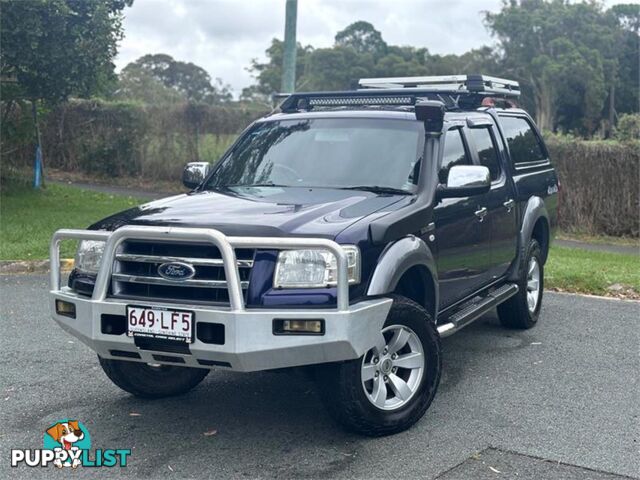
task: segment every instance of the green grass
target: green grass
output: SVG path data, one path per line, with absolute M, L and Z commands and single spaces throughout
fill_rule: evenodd
M 595 244 L 605 244 L 625 246 L 631 246 L 640 248 L 640 239 L 631 237 L 616 237 L 605 235 L 595 235 L 583 232 L 561 231 L 557 233 L 556 238 L 566 240 L 572 240 L 585 242 Z
M 48 258 L 48 248 L 50 239 L 54 231 L 61 228 L 85 228 L 104 217 L 144 202 L 138 199 L 83 190 L 73 187 L 50 184 L 44 189 L 37 191 L 28 186 L 4 182 L 0 194 L 0 260 L 32 260 Z M 61 258 L 73 257 L 75 250 L 74 242 L 62 242 Z
M 602 295 L 615 293 L 607 288 L 618 283 L 626 288 L 628 296 L 640 297 L 640 255 L 634 255 L 604 252 L 598 252 L 555 246 L 550 251 L 548 262 L 545 267 L 545 287 L 557 289 L 564 291 Z

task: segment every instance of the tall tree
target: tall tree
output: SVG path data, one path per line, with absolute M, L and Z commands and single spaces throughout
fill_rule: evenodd
M 340 90 L 354 87 L 353 83 L 359 78 L 369 76 L 375 66 L 371 54 L 359 54 L 352 48 L 344 47 L 317 49 L 310 53 L 307 62 L 307 67 L 301 82 L 304 90 Z
M 620 4 L 612 7 L 608 12 L 613 18 L 620 28 L 615 45 L 615 53 L 618 63 L 617 78 L 609 100 L 609 106 L 610 124 L 619 114 L 630 113 L 636 113 L 640 111 L 640 89 L 638 85 L 640 77 L 640 4 Z
M 364 21 L 358 21 L 351 24 L 341 31 L 336 34 L 335 39 L 335 45 L 338 47 L 350 47 L 354 49 L 357 54 L 370 54 L 377 58 L 387 53 L 387 45 L 379 31 L 375 29 L 371 23 Z
M 38 0 L 22 1 L 0 0 L 0 42 L 2 49 L 0 56 L 0 78 L 2 82 L 3 120 L 9 117 L 15 102 L 31 101 L 36 143 L 34 175 L 34 186 L 39 187 L 42 182 L 43 164 L 37 112 L 37 101 L 43 101 L 50 105 L 65 100 L 69 95 L 88 96 L 106 89 L 109 83 L 115 80 L 113 59 L 116 54 L 117 42 L 122 36 L 121 11 L 132 4 L 133 0 Z
M 196 64 L 179 61 L 166 54 L 148 54 L 127 65 L 122 71 L 120 76 L 122 90 L 119 94 L 133 98 L 136 94 L 144 97 L 144 93 L 137 86 L 142 84 L 150 84 L 161 85 L 172 91 L 180 97 L 192 102 L 215 103 L 231 100 L 232 96 L 229 86 L 224 84 L 218 78 L 213 85 L 210 76 L 206 70 Z
M 185 95 L 167 86 L 161 81 L 148 72 L 138 68 L 128 68 L 121 71 L 118 77 L 117 85 L 111 96 L 116 99 L 131 100 L 140 101 L 147 104 L 163 105 L 187 102 Z
M 497 75 L 501 70 L 498 56 L 488 47 L 482 47 L 460 55 L 433 55 L 425 48 L 389 45 L 385 42 L 380 33 L 370 23 L 361 21 L 350 25 L 336 35 L 336 41 L 334 47 L 318 49 L 298 44 L 296 82 L 296 91 L 349 89 L 354 87 L 358 79 L 363 77 L 429 75 L 460 73 L 485 73 Z M 267 102 L 271 94 L 278 92 L 282 73 L 282 41 L 273 38 L 271 46 L 266 50 L 268 61 L 263 63 L 253 60 L 249 70 L 255 77 L 258 83 L 243 90 L 242 100 Z
M 599 126 L 608 96 L 618 79 L 619 63 L 617 48 L 620 29 L 619 23 L 598 2 L 572 3 L 567 0 L 509 0 L 498 13 L 487 13 L 485 19 L 488 27 L 500 42 L 500 51 L 505 69 L 513 74 L 532 92 L 537 122 L 542 129 L 578 130 L 585 134 L 593 133 Z
M 18 98 L 41 100 L 53 103 L 66 99 L 69 95 L 88 96 L 97 92 L 110 80 L 114 78 L 112 61 L 117 51 L 117 42 L 122 38 L 121 11 L 132 4 L 133 0 L 34 0 L 26 1 L 0 0 L 0 37 L 2 49 L 0 56 L 0 73 L 4 83 L 8 80 L 8 90 L 3 89 L 3 100 Z
M 264 103 L 270 103 L 270 96 L 280 91 L 281 83 L 284 48 L 283 41 L 274 38 L 265 52 L 267 58 L 267 62 L 260 62 L 256 59 L 252 60 L 248 70 L 256 78 L 257 84 L 251 87 L 245 88 L 242 93 L 241 99 L 257 101 Z M 302 81 L 308 58 L 313 49 L 311 46 L 303 46 L 298 42 L 297 47 L 296 74 L 296 90 L 307 88 Z
M 520 80 L 522 92 L 520 103 L 535 115 L 542 129 L 568 131 L 589 135 L 598 132 L 610 134 L 618 113 L 638 112 L 638 100 L 640 5 L 617 5 L 606 11 L 597 1 L 575 2 L 567 0 L 505 0 L 501 11 L 487 14 L 485 19 L 490 31 L 500 40 L 497 47 L 482 46 L 462 54 L 433 54 L 425 48 L 387 44 L 378 30 L 366 22 L 355 22 L 338 33 L 333 47 L 320 49 L 298 46 L 298 62 L 296 86 L 298 91 L 348 89 L 361 77 L 437 75 L 480 73 Z M 256 76 L 257 84 L 244 90 L 243 99 L 266 100 L 270 94 L 278 91 L 281 76 L 282 42 L 274 39 L 267 53 L 268 61 L 263 64 L 254 60 L 249 70 Z

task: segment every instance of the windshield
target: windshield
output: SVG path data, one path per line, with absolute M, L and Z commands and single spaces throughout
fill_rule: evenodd
M 422 151 L 422 123 L 413 121 L 386 119 L 333 119 L 273 120 L 256 124 L 224 158 L 205 188 L 265 186 L 321 187 L 330 188 L 358 188 L 376 187 L 383 189 L 415 192 Z

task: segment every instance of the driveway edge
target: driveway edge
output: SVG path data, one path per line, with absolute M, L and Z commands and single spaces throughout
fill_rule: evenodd
M 49 260 L 25 261 L 20 260 L 14 261 L 10 260 L 8 261 L 0 261 L 0 274 L 17 274 L 40 273 L 47 273 L 49 270 Z M 66 272 L 73 270 L 74 264 L 74 259 L 60 259 L 60 265 L 61 271 Z

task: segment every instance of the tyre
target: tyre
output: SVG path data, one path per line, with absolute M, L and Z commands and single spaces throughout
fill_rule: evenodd
M 383 436 L 400 432 L 410 427 L 424 415 L 436 393 L 441 373 L 441 353 L 440 338 L 431 315 L 421 306 L 405 297 L 395 296 L 377 344 L 363 356 L 355 360 L 322 366 L 317 373 L 321 396 L 331 415 L 336 421 L 350 431 L 370 436 Z
M 519 292 L 498 306 L 498 315 L 501 322 L 505 327 L 516 329 L 530 329 L 537 323 L 542 302 L 544 283 L 544 269 L 542 253 L 539 243 L 535 239 L 531 239 L 527 248 L 525 258 L 518 282 Z
M 208 369 L 191 368 L 187 367 L 161 365 L 155 366 L 144 363 L 118 360 L 105 359 L 99 356 L 100 365 L 109 379 L 120 388 L 136 396 L 144 398 L 159 398 L 177 395 L 185 393 L 197 386 L 209 373 Z

